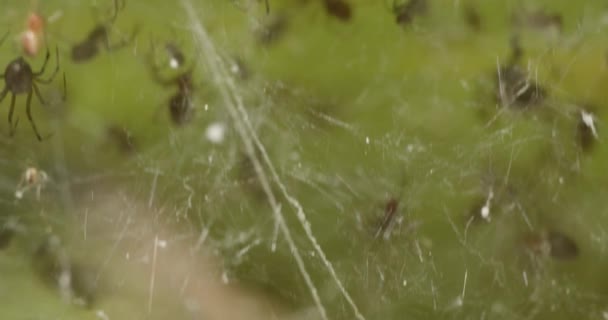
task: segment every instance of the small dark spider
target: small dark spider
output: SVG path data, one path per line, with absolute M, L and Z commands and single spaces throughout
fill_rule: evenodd
M 569 236 L 559 231 L 550 229 L 528 234 L 524 238 L 524 245 L 530 253 L 541 256 L 549 256 L 558 260 L 571 260 L 578 257 L 580 253 L 577 243 Z
M 113 25 L 118 15 L 118 12 L 124 8 L 126 4 L 126 0 L 119 7 L 119 0 L 114 0 L 114 12 L 111 18 L 104 22 L 98 23 L 89 33 L 84 40 L 76 44 L 72 48 L 71 55 L 73 62 L 85 62 L 95 57 L 99 52 L 100 46 L 104 46 L 107 51 L 113 51 L 124 47 L 130 43 L 135 37 L 139 28 L 135 28 L 130 38 L 122 40 L 114 44 L 110 44 L 109 37 L 109 32 Z
M 124 127 L 116 125 L 110 125 L 106 130 L 107 138 L 118 148 L 120 152 L 127 154 L 133 154 L 136 150 L 136 145 L 133 137 L 131 133 Z
M 421 16 L 427 13 L 428 9 L 428 5 L 427 0 L 410 0 L 407 2 L 398 4 L 398 0 L 394 0 L 392 10 L 395 17 L 396 23 L 404 27 L 410 25 L 416 16 Z
M 148 63 L 153 77 L 156 82 L 165 87 L 176 86 L 178 91 L 169 99 L 169 110 L 171 118 L 174 124 L 178 125 L 182 125 L 186 123 L 191 119 L 193 110 L 192 95 L 194 88 L 192 76 L 194 65 L 188 69 L 175 76 L 170 78 L 166 78 L 161 75 L 159 69 L 154 62 L 152 57 L 150 54 Z
M 13 114 L 17 95 L 27 93 L 26 106 L 26 113 L 29 121 L 39 141 L 44 139 L 39 133 L 31 114 L 31 105 L 32 91 L 36 94 L 41 104 L 45 105 L 46 103 L 39 90 L 37 83 L 47 84 L 51 82 L 59 71 L 59 61 L 58 52 L 56 49 L 56 67 L 51 76 L 47 79 L 41 79 L 50 57 L 50 53 L 47 48 L 45 59 L 40 71 L 34 73 L 28 62 L 21 56 L 15 59 L 8 64 L 5 70 L 4 74 L 0 75 L 5 81 L 5 87 L 0 93 L 0 102 L 2 102 L 10 90 L 11 96 L 11 102 L 8 116 L 9 128 L 9 132 L 11 136 L 13 135 L 18 123 L 18 119 L 13 125 Z M 65 84 L 65 75 L 64 77 L 64 86 Z M 47 139 L 50 135 L 45 137 Z
M 348 21 L 351 19 L 352 13 L 351 7 L 347 1 L 343 0 L 324 0 L 324 5 L 326 10 L 328 14 L 333 16 L 337 18 L 342 21 Z
M 463 8 L 463 14 L 466 25 L 471 29 L 476 32 L 480 32 L 482 25 L 482 21 L 481 16 L 477 8 L 472 5 L 468 4 L 470 5 L 465 5 Z
M 500 67 L 496 75 L 496 97 L 498 102 L 505 106 L 519 107 L 523 109 L 527 107 L 538 105 L 543 102 L 547 95 L 546 89 L 533 79 L 531 79 L 530 74 L 525 70 L 520 67 L 519 62 L 523 55 L 523 51 L 516 36 L 511 39 L 511 48 L 512 52 L 508 63 Z
M 399 202 L 396 198 L 391 198 L 385 205 L 384 214 L 378 226 L 374 235 L 374 238 L 378 239 L 381 235 L 383 236 L 389 231 L 392 224 L 395 219 L 395 216 L 397 212 Z
M 271 19 L 257 30 L 257 42 L 263 45 L 269 46 L 277 42 L 280 38 L 284 36 L 288 28 L 288 19 L 284 14 L 279 14 Z

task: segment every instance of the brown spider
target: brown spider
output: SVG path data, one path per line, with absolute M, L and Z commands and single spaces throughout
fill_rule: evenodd
M 9 128 L 9 134 L 13 136 L 18 123 L 18 119 L 13 125 L 13 114 L 17 95 L 27 93 L 26 104 L 26 113 L 29 121 L 39 141 L 44 140 L 40 134 L 32 117 L 31 110 L 32 91 L 36 94 L 41 104 L 45 105 L 46 103 L 39 90 L 37 83 L 48 84 L 54 79 L 59 70 L 59 63 L 58 50 L 56 50 L 56 67 L 51 76 L 47 79 L 41 79 L 41 76 L 44 74 L 50 55 L 48 48 L 42 68 L 37 72 L 33 72 L 31 67 L 27 61 L 21 56 L 11 61 L 6 68 L 4 74 L 0 75 L 5 81 L 5 87 L 0 93 L 0 104 L 9 92 L 11 93 L 11 102 L 8 116 Z M 65 84 L 65 75 L 64 77 L 64 86 Z M 48 138 L 49 135 L 44 138 Z
M 139 28 L 135 28 L 130 38 L 122 40 L 114 44 L 110 44 L 109 37 L 109 32 L 113 25 L 117 17 L 119 11 L 125 7 L 127 1 L 123 1 L 122 6 L 119 5 L 119 0 L 114 0 L 114 13 L 107 21 L 98 23 L 89 33 L 85 39 L 72 47 L 71 55 L 73 62 L 84 62 L 92 59 L 99 53 L 100 45 L 104 47 L 108 51 L 116 50 L 124 47 L 129 44 L 136 35 Z

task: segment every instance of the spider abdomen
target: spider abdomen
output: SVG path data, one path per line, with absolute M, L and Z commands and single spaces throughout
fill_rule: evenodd
M 192 115 L 192 106 L 191 99 L 187 94 L 178 93 L 170 98 L 169 105 L 170 113 L 172 121 L 177 125 L 182 125 L 186 123 L 191 119 Z
M 18 94 L 30 92 L 32 89 L 33 73 L 31 67 L 21 56 L 9 63 L 5 70 L 5 81 L 8 89 L 14 94 Z
M 72 60 L 76 62 L 80 62 L 88 60 L 93 57 L 98 53 L 98 46 L 96 42 L 86 42 L 76 45 L 72 48 Z

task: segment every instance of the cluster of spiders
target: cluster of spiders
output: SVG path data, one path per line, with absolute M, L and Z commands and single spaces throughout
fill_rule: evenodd
M 47 65 L 51 57 L 51 53 L 47 46 L 44 62 L 36 71 L 22 55 L 9 62 L 0 76 L 5 82 L 4 88 L 0 92 L 0 104 L 10 92 L 11 98 L 8 116 L 9 132 L 10 137 L 15 133 L 19 119 L 14 120 L 13 116 L 16 103 L 16 96 L 26 95 L 25 109 L 27 117 L 37 139 L 42 141 L 52 136 L 52 134 L 42 135 L 38 129 L 32 115 L 32 98 L 34 94 L 42 105 L 46 105 L 48 101 L 42 96 L 39 84 L 49 84 L 54 80 L 60 69 L 58 49 L 55 50 L 56 62 L 55 68 L 48 77 L 44 76 Z M 115 42 L 110 41 L 111 31 L 120 11 L 126 7 L 126 0 L 113 0 L 113 10 L 111 16 L 97 23 L 83 39 L 72 46 L 70 52 L 71 61 L 77 64 L 81 64 L 92 60 L 103 50 L 110 52 L 126 47 L 134 40 L 140 29 L 136 26 L 130 36 Z M 147 61 L 151 71 L 153 79 L 160 85 L 168 87 L 176 87 L 177 91 L 168 101 L 170 118 L 177 125 L 184 125 L 191 117 L 193 108 L 192 103 L 192 95 L 194 88 L 192 78 L 192 67 L 171 78 L 164 78 L 151 57 Z M 31 13 L 27 19 L 26 30 L 20 34 L 21 46 L 25 56 L 35 56 L 39 51 L 45 37 L 44 33 L 45 19 L 37 13 Z M 169 60 L 169 66 L 173 69 L 182 70 L 186 59 L 178 46 L 172 43 L 167 43 L 165 47 Z M 64 73 L 63 80 L 64 92 L 63 97 L 64 101 L 67 93 L 66 84 L 66 78 Z M 8 31 L 0 40 L 0 46 L 8 36 Z

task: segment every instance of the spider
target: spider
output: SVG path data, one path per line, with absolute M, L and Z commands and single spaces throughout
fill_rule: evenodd
M 129 44 L 136 35 L 139 29 L 135 28 L 130 38 L 122 40 L 114 44 L 110 44 L 109 37 L 109 31 L 112 27 L 117 17 L 119 11 L 125 7 L 127 0 L 123 1 L 122 6 L 119 5 L 119 0 L 114 0 L 114 13 L 107 21 L 99 23 L 91 30 L 84 40 L 76 44 L 72 48 L 71 55 L 73 62 L 85 62 L 95 57 L 99 53 L 100 45 L 106 48 L 106 50 L 111 51 L 122 48 Z
M 580 252 L 578 245 L 573 238 L 559 231 L 550 229 L 546 229 L 538 232 L 527 234 L 524 238 L 524 244 L 526 248 L 530 253 L 542 256 L 549 256 L 558 260 L 571 260 L 578 257 Z
M 326 10 L 328 14 L 333 16 L 343 21 L 349 21 L 352 15 L 352 11 L 349 3 L 343 0 L 324 0 L 324 5 Z
M 275 17 L 271 18 L 268 22 L 260 27 L 257 31 L 257 42 L 263 45 L 267 46 L 276 43 L 285 33 L 288 28 L 288 18 L 284 14 L 280 14 Z
M 20 34 L 21 46 L 24 53 L 29 56 L 32 57 L 37 55 L 41 46 L 43 45 L 44 41 L 43 36 L 44 38 L 45 19 L 39 14 L 35 12 L 31 12 L 27 19 L 26 29 Z
M 192 96 L 194 88 L 192 77 L 192 74 L 195 66 L 193 65 L 189 68 L 174 77 L 168 78 L 162 76 L 158 67 L 154 62 L 151 53 L 148 57 L 148 63 L 154 80 L 159 84 L 165 87 L 175 86 L 177 87 L 177 91 L 168 101 L 171 120 L 177 125 L 183 125 L 191 119 L 193 109 Z M 154 46 L 152 46 L 152 52 L 154 52 Z
M 427 0 L 411 0 L 405 3 L 399 3 L 395 0 L 393 4 L 392 10 L 395 17 L 396 23 L 404 27 L 411 24 L 415 17 L 423 15 L 428 12 L 428 5 Z
M 8 116 L 9 128 L 9 135 L 13 135 L 18 123 L 18 119 L 13 125 L 13 114 L 17 95 L 27 93 L 26 104 L 26 113 L 29 121 L 39 141 L 43 140 L 32 117 L 31 110 L 32 91 L 36 94 L 41 104 L 45 105 L 46 103 L 42 96 L 38 87 L 37 83 L 48 84 L 52 82 L 59 70 L 59 62 L 58 49 L 56 49 L 56 68 L 48 79 L 41 79 L 50 57 L 50 53 L 47 48 L 45 59 L 41 68 L 38 72 L 34 72 L 28 62 L 21 56 L 11 61 L 5 69 L 4 74 L 0 75 L 5 81 L 5 87 L 0 93 L 0 102 L 2 102 L 10 90 L 11 96 L 11 102 Z M 65 74 L 64 76 L 64 86 L 65 84 Z M 51 137 L 49 135 L 44 138 Z
M 463 8 L 463 15 L 466 25 L 471 29 L 476 32 L 480 32 L 482 25 L 482 19 L 480 14 L 477 8 L 472 5 L 468 4 L 470 5 L 465 5 Z
M 20 199 L 23 197 L 24 193 L 33 188 L 37 189 L 36 190 L 36 196 L 37 200 L 40 200 L 41 191 L 48 181 L 49 181 L 49 177 L 46 172 L 35 167 L 28 167 L 23 173 L 20 181 L 15 192 L 15 198 Z
M 519 66 L 519 62 L 523 55 L 523 50 L 520 45 L 518 36 L 511 37 L 511 56 L 507 64 L 500 67 L 496 75 L 496 90 L 495 94 L 498 102 L 505 106 L 510 106 L 524 108 L 536 105 L 540 105 L 546 97 L 547 93 L 546 89 L 533 79 L 528 72 Z
M 384 210 L 384 214 L 375 232 L 374 238 L 378 239 L 380 235 L 384 236 L 388 233 L 390 233 L 390 228 L 392 225 L 396 215 L 399 203 L 399 201 L 395 198 L 391 198 L 386 202 Z
M 173 69 L 177 69 L 185 64 L 185 56 L 179 47 L 175 44 L 171 42 L 169 42 L 165 44 L 165 50 L 166 52 L 169 57 L 169 66 Z

